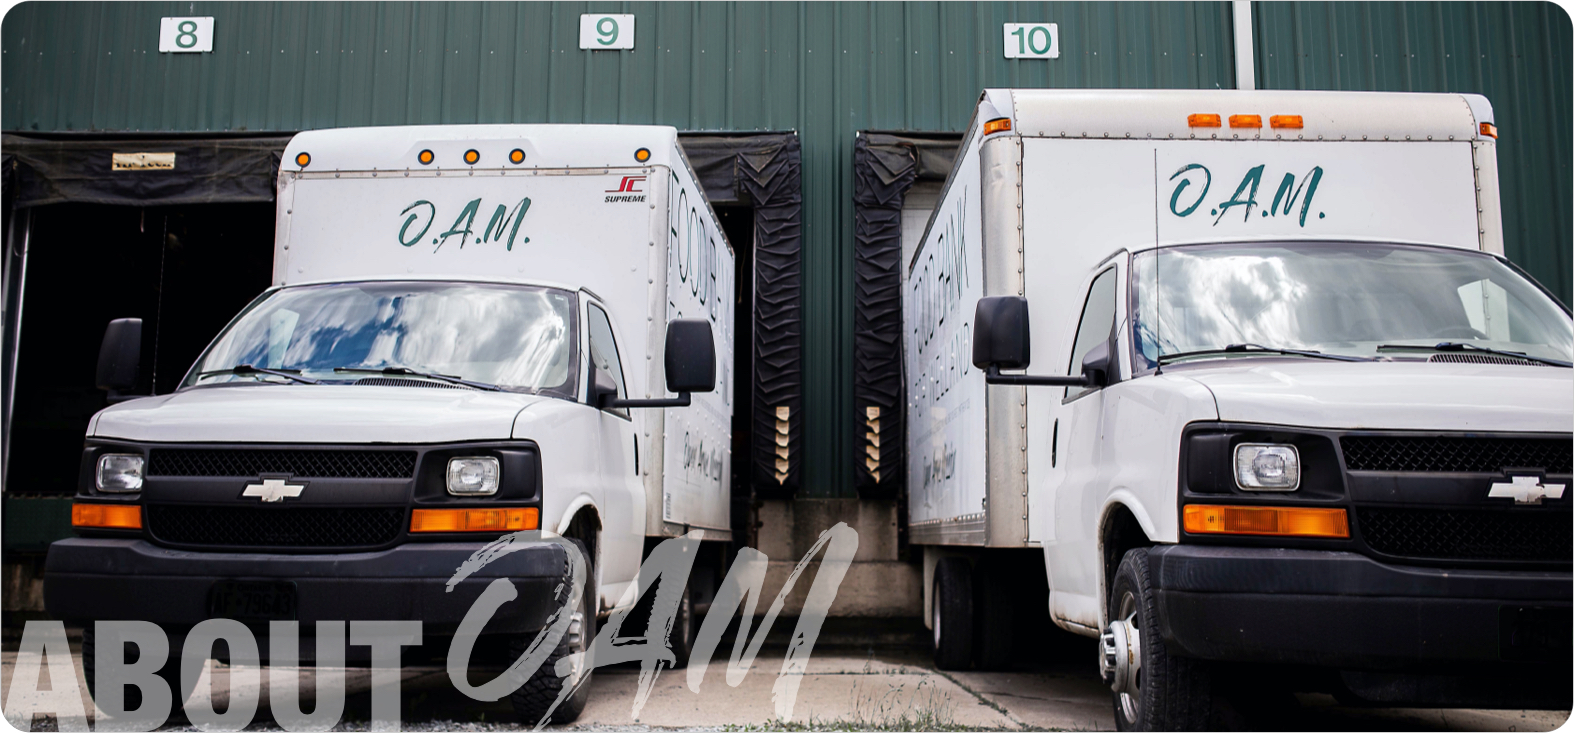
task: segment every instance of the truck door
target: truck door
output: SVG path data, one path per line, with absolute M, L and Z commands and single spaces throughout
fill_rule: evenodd
M 596 455 L 604 491 L 601 572 L 603 587 L 632 579 L 637 571 L 643 547 L 644 529 L 644 490 L 638 479 L 636 434 L 629 410 L 625 408 L 609 408 L 600 411 Z M 586 314 L 591 380 L 597 370 L 607 372 L 616 384 L 618 398 L 627 398 L 625 377 L 611 321 L 605 309 L 598 303 L 587 301 Z
M 1049 522 L 1053 540 L 1047 553 L 1052 591 L 1051 610 L 1058 617 L 1084 623 L 1098 624 L 1098 527 L 1099 514 L 1109 477 L 1104 465 L 1105 387 L 1069 387 L 1045 390 L 1041 398 L 1049 401 L 1050 420 L 1047 481 L 1050 515 L 1039 520 Z M 1116 324 L 1124 309 L 1120 305 L 1123 260 L 1104 265 L 1089 281 L 1064 373 L 1079 374 L 1084 355 L 1099 343 L 1111 343 L 1111 355 L 1119 353 L 1113 344 Z

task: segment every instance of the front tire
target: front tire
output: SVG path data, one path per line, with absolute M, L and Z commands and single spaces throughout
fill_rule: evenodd
M 168 684 L 171 691 L 171 705 L 164 718 L 165 723 L 181 721 L 185 719 L 183 703 L 191 695 L 192 689 L 183 689 L 180 683 L 180 668 L 181 652 L 179 648 L 171 650 L 165 665 L 155 673 Z M 96 635 L 93 622 L 89 622 L 83 629 L 81 648 L 83 670 L 90 697 L 96 702 L 98 698 L 96 674 Z M 141 689 L 134 686 L 127 686 L 124 692 L 123 707 L 128 711 L 140 709 L 143 703 Z
M 1115 722 L 1118 730 L 1204 730 L 1208 728 L 1212 705 L 1211 681 L 1206 664 L 1198 660 L 1170 656 L 1161 636 L 1157 602 L 1150 579 L 1147 548 L 1136 548 L 1126 553 L 1110 585 L 1108 607 L 1110 623 L 1100 641 L 1101 665 L 1106 671 L 1106 682 L 1111 683 Z
M 557 676 L 556 667 L 559 660 L 578 652 L 581 666 L 596 634 L 596 577 L 589 553 L 582 541 L 570 539 L 586 562 L 586 579 L 584 591 L 579 597 L 568 629 L 552 653 L 528 680 L 509 697 L 513 708 L 523 724 L 533 726 L 545 716 L 566 684 L 578 684 L 577 689 L 552 712 L 550 722 L 557 724 L 571 723 L 582 713 L 588 701 L 591 669 L 583 668 L 566 678 Z M 533 639 L 532 635 L 514 638 L 510 651 L 514 658 L 520 657 Z

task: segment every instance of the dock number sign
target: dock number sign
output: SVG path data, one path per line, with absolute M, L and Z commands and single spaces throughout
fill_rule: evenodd
M 580 22 L 579 48 L 583 50 L 632 50 L 634 46 L 634 26 L 635 16 L 631 14 L 599 15 L 582 14 Z
M 214 17 L 162 17 L 160 21 L 159 53 L 212 52 Z
M 1005 23 L 1004 28 L 1004 58 L 1058 58 L 1060 54 L 1057 23 Z

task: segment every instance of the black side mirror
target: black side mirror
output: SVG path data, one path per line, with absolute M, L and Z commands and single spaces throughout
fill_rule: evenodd
M 973 364 L 979 368 L 1022 369 L 1028 367 L 1030 362 L 1030 335 L 1027 299 L 1019 296 L 992 296 L 981 298 L 976 306 L 973 327 Z
M 143 321 L 138 318 L 114 319 L 108 324 L 103 339 L 97 365 L 96 386 L 107 391 L 111 404 L 139 396 L 121 394 L 135 389 L 138 381 Z
M 1081 365 L 1081 373 L 1089 386 L 1101 387 L 1108 384 L 1108 376 L 1111 359 L 1111 354 L 1108 342 L 1102 342 L 1090 348 L 1085 355 Z
M 617 397 L 617 384 L 609 372 L 596 367 L 591 387 L 590 402 L 599 408 L 606 409 Z
M 712 330 L 708 321 L 701 319 L 674 319 L 669 323 L 666 336 L 664 364 L 668 391 L 674 393 L 709 392 L 714 390 L 716 379 L 716 356 Z

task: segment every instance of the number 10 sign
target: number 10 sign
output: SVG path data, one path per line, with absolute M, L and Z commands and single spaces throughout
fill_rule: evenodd
M 1057 23 L 1005 23 L 1004 28 L 1004 58 L 1058 58 L 1060 54 Z
M 602 15 L 582 14 L 580 21 L 579 47 L 583 50 L 631 50 L 634 46 L 634 24 L 635 16 L 631 14 L 611 15 Z

